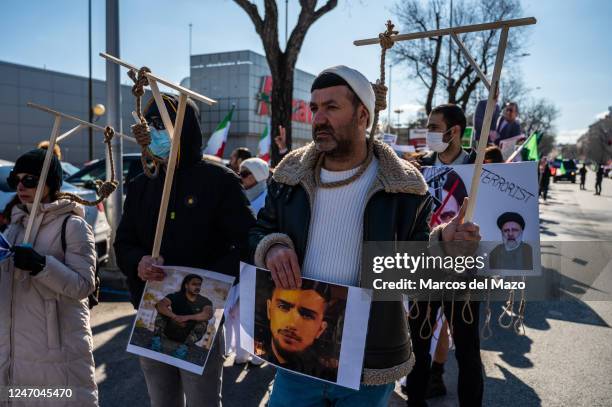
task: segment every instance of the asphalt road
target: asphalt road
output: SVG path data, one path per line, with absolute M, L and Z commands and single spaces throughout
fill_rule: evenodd
M 485 377 L 485 406 L 610 406 L 612 402 L 612 285 L 612 262 L 608 262 L 603 273 L 588 286 L 577 285 L 576 294 L 595 292 L 608 301 L 586 301 L 580 298 L 565 301 L 528 303 L 525 322 L 527 335 L 521 336 L 493 324 L 493 337 L 481 343 Z M 99 385 L 101 407 L 137 407 L 149 405 L 144 380 L 136 358 L 125 351 L 134 314 L 131 305 L 124 301 L 102 303 L 92 311 L 97 381 Z M 541 241 L 577 241 L 612 240 L 612 179 L 604 180 L 602 196 L 593 196 L 594 174 L 590 173 L 587 183 L 588 191 L 580 191 L 577 184 L 559 183 L 551 184 L 548 203 L 541 202 Z M 224 372 L 223 401 L 225 406 L 265 406 L 274 369 L 266 364 L 261 367 L 233 367 L 228 359 Z M 457 406 L 456 387 L 457 368 L 452 351 L 446 367 L 445 380 L 450 393 L 445 397 L 431 400 L 430 407 Z M 391 401 L 390 406 L 402 406 L 405 402 L 398 385 Z M 600 259 L 612 259 L 611 243 L 602 246 Z M 554 267 L 556 259 L 549 254 L 542 259 L 544 264 Z M 493 304 L 494 321 L 501 310 L 501 304 Z M 582 263 L 589 263 L 591 258 L 583 258 Z

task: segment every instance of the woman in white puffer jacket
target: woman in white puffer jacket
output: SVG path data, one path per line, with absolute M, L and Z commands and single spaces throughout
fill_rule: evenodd
M 13 247 L 14 255 L 0 263 L 0 387 L 25 387 L 70 388 L 72 397 L 51 405 L 98 406 L 98 392 L 94 377 L 93 342 L 89 319 L 88 295 L 94 290 L 96 259 L 93 231 L 83 218 L 84 210 L 79 204 L 63 199 L 54 199 L 62 181 L 62 172 L 59 160 L 53 156 L 42 200 L 34 221 L 30 241 L 31 247 L 22 244 L 46 150 L 37 149 L 22 155 L 17 161 L 8 181 L 16 190 L 21 203 L 13 208 L 10 224 L 4 235 Z M 50 405 L 51 400 L 42 398 L 10 401 L 10 406 L 35 406 Z M 60 238 L 65 221 L 65 252 Z

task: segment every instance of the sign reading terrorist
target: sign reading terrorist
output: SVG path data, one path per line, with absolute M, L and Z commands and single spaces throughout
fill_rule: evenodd
M 537 161 L 516 163 L 485 164 L 479 178 L 480 188 L 475 205 L 476 209 L 474 221 L 479 225 L 483 243 L 481 249 L 486 256 L 486 273 L 506 276 L 537 275 L 541 273 L 540 257 Z M 470 189 L 474 165 L 457 165 L 442 167 L 423 167 L 422 171 L 434 201 L 434 207 L 430 225 L 432 227 L 447 222 L 457 214 L 465 197 Z

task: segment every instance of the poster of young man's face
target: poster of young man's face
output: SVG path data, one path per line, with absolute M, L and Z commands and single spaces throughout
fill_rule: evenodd
M 198 374 L 202 373 L 219 327 L 225 303 L 234 278 L 205 270 L 180 267 L 165 266 L 161 267 L 167 275 L 162 282 L 147 282 L 138 311 L 128 346 L 128 351 L 179 367 Z
M 541 273 L 539 233 L 540 234 L 537 163 L 531 162 L 488 164 L 483 166 L 475 209 L 473 221 L 479 225 L 482 239 L 480 246 L 480 254 L 485 254 L 487 269 L 481 274 L 510 276 L 537 275 Z M 438 167 L 423 167 L 422 171 L 433 199 L 433 215 L 430 223 L 431 227 L 450 221 L 459 211 L 463 199 L 470 192 L 474 165 L 455 165 Z
M 255 355 L 278 367 L 319 379 L 343 385 L 346 381 L 341 364 L 347 365 L 349 359 L 342 346 L 351 341 L 362 341 L 361 356 L 355 359 L 359 366 L 353 366 L 353 370 L 361 371 L 361 367 L 367 327 L 367 314 L 359 321 L 355 323 L 356 311 L 363 315 L 363 308 L 369 309 L 369 295 L 365 301 L 356 300 L 350 301 L 351 287 L 344 286 L 303 278 L 300 289 L 285 289 L 275 286 L 269 271 L 246 265 L 252 279 L 241 280 L 241 324 L 243 328 L 241 334 L 241 346 Z M 360 332 L 355 332 L 355 326 L 365 326 Z M 347 331 L 347 313 L 351 320 Z M 248 341 L 243 341 L 243 331 Z M 243 316 L 243 307 L 247 314 Z M 246 293 L 252 289 L 251 295 Z

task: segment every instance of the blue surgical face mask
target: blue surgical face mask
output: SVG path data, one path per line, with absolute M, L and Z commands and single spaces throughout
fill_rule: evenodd
M 156 156 L 164 159 L 169 157 L 171 146 L 171 141 L 168 134 L 167 130 L 159 130 L 153 127 L 150 127 L 151 143 L 149 147 L 152 153 Z

